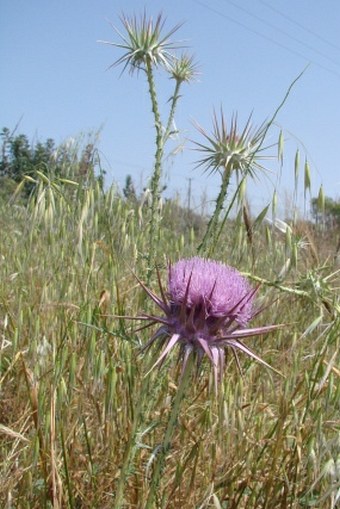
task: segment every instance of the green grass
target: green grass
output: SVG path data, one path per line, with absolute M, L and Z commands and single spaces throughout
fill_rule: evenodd
M 156 352 L 140 355 L 140 347 L 150 336 L 150 330 L 134 332 L 137 323 L 117 317 L 123 315 L 134 316 L 155 310 L 134 278 L 133 272 L 143 279 L 148 273 L 147 209 L 122 199 L 114 188 L 104 192 L 96 182 L 85 189 L 65 184 L 58 190 L 45 181 L 27 207 L 9 203 L 0 205 L 0 506 L 6 508 L 113 508 L 127 444 L 131 444 L 131 461 L 124 479 L 123 508 L 143 508 L 148 496 L 156 447 L 161 443 L 180 376 L 174 353 L 161 370 L 156 369 L 145 377 Z M 240 215 L 237 221 L 228 220 L 214 252 L 214 257 L 265 281 L 259 292 L 261 302 L 268 307 L 257 319 L 258 324 L 286 323 L 283 329 L 248 342 L 263 359 L 284 374 L 278 375 L 241 356 L 242 378 L 230 355 L 219 397 L 215 397 L 209 363 L 205 362 L 203 372 L 193 380 L 182 406 L 172 445 L 166 460 L 157 499 L 157 507 L 236 509 L 335 508 L 335 499 L 339 490 L 339 357 L 340 327 L 338 290 L 339 278 L 331 257 L 332 239 L 328 245 L 304 223 L 293 227 L 292 240 L 259 224 L 250 236 Z M 205 218 L 191 218 L 178 220 L 178 204 L 167 202 L 155 238 L 156 259 L 165 283 L 167 262 L 195 254 L 204 234 Z M 151 287 L 157 292 L 157 272 L 151 267 Z M 300 239 L 309 240 L 309 248 L 303 248 Z

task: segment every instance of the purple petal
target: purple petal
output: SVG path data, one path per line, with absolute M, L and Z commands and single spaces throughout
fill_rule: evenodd
M 231 310 L 235 309 L 238 321 L 244 324 L 248 322 L 252 315 L 252 301 L 255 292 L 244 277 L 235 269 L 220 262 L 196 257 L 180 260 L 169 271 L 169 293 L 170 299 L 174 304 L 183 305 L 187 308 L 191 308 L 195 306 L 203 306 L 205 313 L 205 317 L 211 316 L 218 317 L 222 316 L 227 317 Z

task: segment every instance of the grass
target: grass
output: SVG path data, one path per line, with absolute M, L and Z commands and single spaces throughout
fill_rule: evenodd
M 203 217 L 183 208 L 177 200 L 161 201 L 162 166 L 165 147 L 170 135 L 181 84 L 192 82 L 198 70 L 190 55 L 172 53 L 177 47 L 168 39 L 178 27 L 164 35 L 161 15 L 155 23 L 144 14 L 140 19 L 123 16 L 124 42 L 108 44 L 125 52 L 113 65 L 121 63 L 132 72 L 143 71 L 147 79 L 155 129 L 155 153 L 153 173 L 148 184 L 150 203 L 135 196 L 124 199 L 114 186 L 104 191 L 99 180 L 88 175 L 85 182 L 74 182 L 68 177 L 79 174 L 79 161 L 74 158 L 62 172 L 67 178 L 53 176 L 53 167 L 36 168 L 18 187 L 23 188 L 26 181 L 34 191 L 26 205 L 16 199 L 0 200 L 0 507 L 7 509 L 137 509 L 157 507 L 163 509 L 298 509 L 308 507 L 335 509 L 340 497 L 339 405 L 340 393 L 338 358 L 340 335 L 339 271 L 334 231 L 325 232 L 305 221 L 297 221 L 295 211 L 291 210 L 292 222 L 267 226 L 263 220 L 270 210 L 275 218 L 276 196 L 254 220 L 246 200 L 246 177 L 258 180 L 265 136 L 302 72 L 292 83 L 274 115 L 254 134 L 249 122 L 240 134 L 235 118 L 229 131 L 221 109 L 221 118 L 215 117 L 212 137 L 200 128 L 206 144 L 196 143 L 204 156 L 198 164 L 221 175 L 222 186 L 211 218 Z M 191 377 L 187 371 L 182 379 L 175 354 L 168 355 L 161 369 L 151 369 L 159 355 L 155 348 L 143 353 L 142 347 L 153 332 L 126 318 L 156 311 L 137 279 L 159 292 L 159 276 L 166 288 L 166 268 L 169 262 L 203 253 L 237 268 L 255 284 L 261 284 L 258 300 L 264 310 L 251 325 L 286 324 L 275 332 L 246 341 L 275 371 L 268 370 L 245 356 L 240 356 L 242 376 L 231 354 L 217 395 L 209 362 L 203 362 L 202 371 Z M 168 114 L 165 120 L 160 119 L 155 69 L 161 66 L 172 82 Z M 311 190 L 309 163 L 304 161 L 304 199 Z M 294 168 L 296 200 L 299 177 L 299 155 L 297 151 Z M 283 133 L 279 134 L 277 160 L 283 162 Z
M 65 183 L 60 192 L 46 180 L 26 207 L 12 202 L 2 204 L 0 218 L 0 506 L 6 508 L 113 508 L 127 444 L 131 441 L 131 459 L 124 483 L 123 508 L 144 508 L 150 486 L 157 447 L 161 442 L 178 384 L 178 369 L 173 354 L 164 367 L 145 376 L 154 359 L 155 351 L 140 355 L 140 346 L 148 340 L 151 331 L 134 332 L 134 325 L 118 316 L 134 316 L 154 310 L 132 274 L 145 275 L 148 269 L 148 236 L 143 233 L 148 218 L 145 209 L 122 198 L 114 187 L 104 192 L 96 182 L 84 189 Z M 331 255 L 332 237 L 328 244 L 304 222 L 294 225 L 288 243 L 286 235 L 258 224 L 250 237 L 241 215 L 237 220 L 228 220 L 213 256 L 264 282 L 260 291 L 260 300 L 269 307 L 257 318 L 258 324 L 287 323 L 286 328 L 249 342 L 264 360 L 283 373 L 283 378 L 242 356 L 242 378 L 230 356 L 219 397 L 215 397 L 209 363 L 191 385 L 184 400 L 158 492 L 156 506 L 163 508 L 253 509 L 258 508 L 335 508 L 339 490 L 339 410 L 340 392 L 338 358 L 340 335 L 339 300 L 339 274 Z M 157 230 L 156 257 L 164 281 L 166 261 L 194 255 L 204 235 L 205 218 L 196 218 L 195 229 L 186 221 L 175 223 L 179 205 L 170 201 L 164 207 L 162 222 Z M 153 268 L 150 284 L 157 291 L 157 277 Z

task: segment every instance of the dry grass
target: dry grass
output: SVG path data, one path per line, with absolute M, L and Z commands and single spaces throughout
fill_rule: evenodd
M 1 209 L 0 250 L 0 506 L 6 508 L 112 508 L 125 448 L 135 424 L 137 433 L 132 462 L 127 476 L 124 508 L 143 508 L 148 493 L 154 450 L 161 441 L 178 380 L 178 371 L 174 358 L 145 378 L 153 353 L 139 356 L 139 347 L 150 335 L 145 331 L 135 333 L 128 322 L 113 315 L 135 315 L 151 309 L 130 270 L 142 275 L 147 273 L 148 242 L 143 233 L 145 222 L 144 211 L 122 200 L 113 189 L 104 193 L 98 185 L 87 188 L 56 193 L 45 187 L 26 208 L 8 204 Z M 230 226 L 214 252 L 217 258 L 276 285 L 262 285 L 261 298 L 268 307 L 258 319 L 258 323 L 288 323 L 286 328 L 256 340 L 255 348 L 265 360 L 284 373 L 282 378 L 243 358 L 241 378 L 231 357 L 219 397 L 214 397 L 208 365 L 193 383 L 183 405 L 174 440 L 162 478 L 156 506 L 164 508 L 268 509 L 313 507 L 332 509 L 339 492 L 339 410 L 340 392 L 338 358 L 340 335 L 339 300 L 336 289 L 339 279 L 333 259 L 324 253 L 325 243 L 304 224 L 294 227 L 288 248 L 285 236 L 258 227 L 252 233 L 250 246 L 248 233 L 241 221 Z M 175 230 L 170 207 L 158 231 L 157 252 L 160 267 L 164 267 L 167 260 L 195 254 L 202 231 L 181 227 L 181 231 Z M 155 273 L 151 284 L 158 287 Z

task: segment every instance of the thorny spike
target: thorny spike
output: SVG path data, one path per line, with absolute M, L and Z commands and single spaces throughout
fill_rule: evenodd
M 161 295 L 163 301 L 165 305 L 169 307 L 168 305 L 168 301 L 164 291 L 160 276 L 160 274 L 158 266 L 156 268 L 157 278 Z
M 231 345 L 231 350 L 233 355 L 236 362 L 236 363 L 238 370 L 242 377 L 242 370 L 239 359 L 237 353 L 236 349 Z
M 184 350 L 183 364 L 182 368 L 181 377 L 182 377 L 185 371 L 189 357 L 193 354 L 193 348 L 191 345 L 187 345 Z
M 218 386 L 218 376 L 220 367 L 219 358 L 219 349 L 215 347 L 212 347 L 211 350 L 213 366 L 214 376 L 215 388 L 215 392 L 217 396 Z
M 214 285 L 212 287 L 210 294 L 208 298 L 209 302 L 211 300 L 216 286 L 217 281 L 215 279 Z
M 283 324 L 277 324 L 279 325 L 274 325 L 258 327 L 257 328 L 245 329 L 238 329 L 234 330 L 229 334 L 227 334 L 219 339 L 222 341 L 227 340 L 232 340 L 235 338 L 245 338 L 260 335 L 265 334 L 272 331 L 284 328 L 287 325 Z
M 156 362 L 149 371 L 146 375 L 146 376 L 162 361 L 177 342 L 180 338 L 179 334 L 174 334 L 169 340 L 167 345 L 160 356 Z
M 183 301 L 181 304 L 180 315 L 181 313 L 181 319 L 184 321 L 186 317 L 186 310 L 187 300 L 189 292 L 190 285 L 192 276 L 192 271 L 191 273 L 188 280 L 185 293 L 184 296 Z
M 148 288 L 146 286 L 138 277 L 135 273 L 134 276 L 143 289 L 147 294 L 163 311 L 163 312 L 168 313 L 169 311 L 169 306 L 165 303 L 155 294 Z
M 197 341 L 200 345 L 211 361 L 213 364 L 214 362 L 212 354 L 212 353 L 207 341 L 204 339 L 198 336 L 197 339 Z
M 233 340 L 233 343 L 234 347 L 238 348 L 249 356 L 256 360 L 263 365 L 272 370 L 281 376 L 283 376 L 281 372 L 280 372 L 274 368 L 260 357 L 248 347 L 245 345 L 239 340 Z
M 142 348 L 141 347 L 140 353 L 142 353 L 150 348 L 153 343 L 154 343 L 157 338 L 164 336 L 165 338 L 167 334 L 167 330 L 163 327 L 160 327 L 155 333 Z

